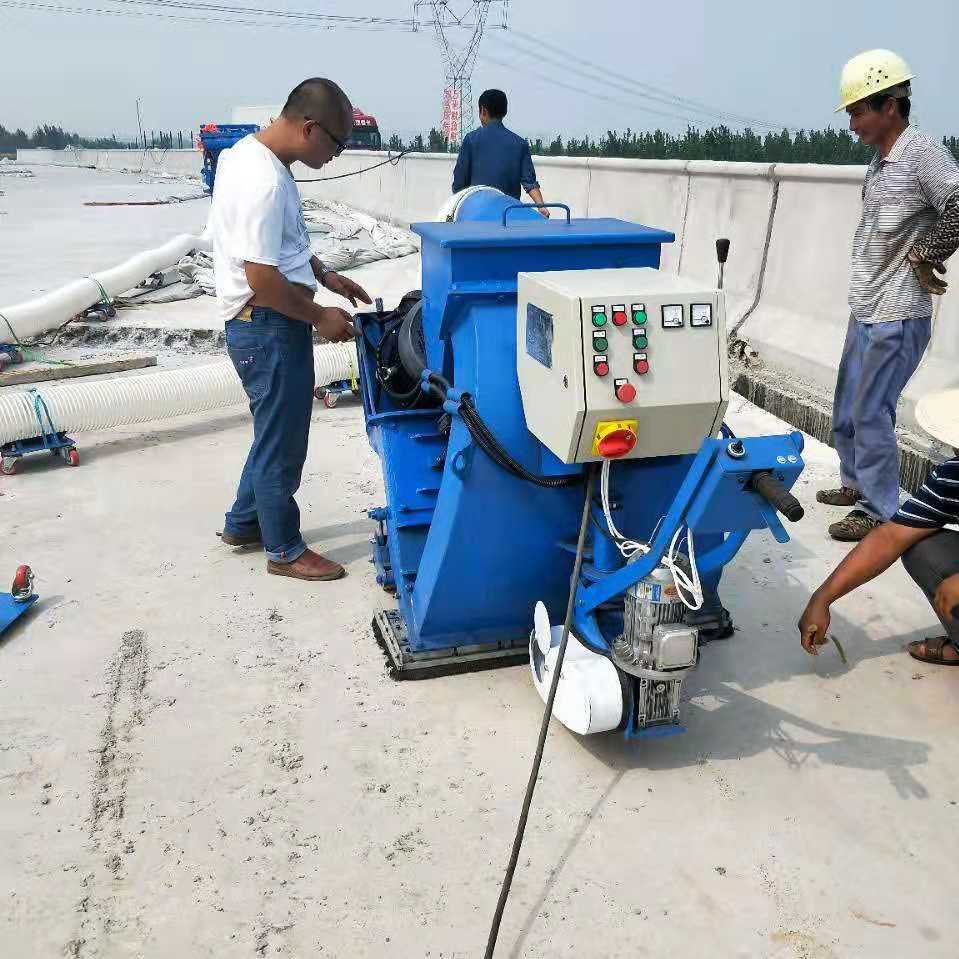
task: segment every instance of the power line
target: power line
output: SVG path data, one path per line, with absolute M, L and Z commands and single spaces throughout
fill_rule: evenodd
M 613 77 L 590 62 L 553 43 L 523 31 L 513 30 L 504 39 L 515 44 L 519 41 L 536 49 L 521 51 L 553 64 L 568 72 L 573 72 L 593 81 L 630 93 L 639 90 L 647 97 L 663 104 L 680 107 L 689 111 L 745 125 L 760 126 L 775 130 L 787 129 L 796 130 L 788 125 L 721 110 L 692 98 L 678 95 L 655 85 L 620 74 Z
M 46 12 L 101 16 L 113 16 L 156 19 L 182 22 L 294 29 L 305 29 L 331 31 L 336 30 L 354 30 L 368 33 L 389 32 L 397 32 L 400 28 L 391 26 L 363 26 L 356 24 L 343 24 L 311 23 L 303 21 L 271 22 L 267 20 L 248 20 L 231 17 L 193 17 L 155 11 L 148 11 L 66 6 L 59 4 L 38 2 L 38 0 L 0 0 L 0 8 L 17 9 Z M 408 29 L 398 32 L 412 32 Z
M 412 31 L 413 20 L 405 18 L 389 18 L 370 16 L 349 16 L 296 11 L 269 9 L 202 2 L 198 0 L 108 0 L 108 2 L 220 13 L 263 16 L 320 21 L 332 25 L 382 26 L 401 27 Z

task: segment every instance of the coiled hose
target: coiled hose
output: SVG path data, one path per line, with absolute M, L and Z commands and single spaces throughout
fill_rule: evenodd
M 246 403 L 247 398 L 231 361 L 220 362 L 162 372 L 83 383 L 59 384 L 40 391 L 57 430 L 67 432 L 90 431 L 137 424 L 159 419 L 199 413 Z M 19 390 L 0 394 L 0 444 L 37 436 L 39 432 L 32 391 Z M 317 387 L 354 378 L 357 374 L 357 358 L 355 344 L 322 344 L 314 349 L 314 367 Z

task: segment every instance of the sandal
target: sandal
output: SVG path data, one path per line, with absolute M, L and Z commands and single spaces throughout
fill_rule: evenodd
M 910 643 L 906 647 L 910 656 L 919 661 L 931 664 L 950 666 L 959 666 L 959 655 L 954 658 L 945 658 L 942 653 L 946 647 L 951 647 L 958 652 L 947 636 L 943 636 Z

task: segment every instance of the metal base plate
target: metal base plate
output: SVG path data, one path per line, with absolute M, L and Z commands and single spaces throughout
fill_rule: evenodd
M 0 597 L 0 635 L 30 609 L 38 601 L 38 596 L 34 595 L 22 602 L 16 602 L 10 594 L 2 593 Z
M 385 656 L 389 675 L 395 680 L 416 680 L 524 664 L 529 662 L 528 639 L 520 639 L 512 643 L 502 643 L 487 645 L 467 645 L 440 650 L 414 652 L 409 646 L 405 624 L 396 609 L 377 612 L 372 622 L 374 635 Z

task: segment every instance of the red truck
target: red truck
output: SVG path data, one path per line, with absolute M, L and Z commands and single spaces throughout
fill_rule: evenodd
M 355 107 L 353 112 L 354 122 L 353 132 L 348 142 L 348 148 L 358 150 L 380 150 L 382 146 L 382 140 L 376 119 L 372 116 L 366 114 Z

